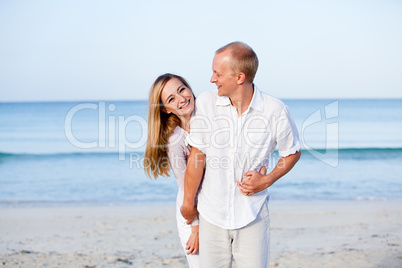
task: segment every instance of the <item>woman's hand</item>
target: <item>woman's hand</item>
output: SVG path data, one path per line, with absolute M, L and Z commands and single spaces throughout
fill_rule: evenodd
M 241 182 L 237 182 L 237 185 L 243 195 L 249 196 L 254 194 L 265 189 L 266 187 L 264 183 L 261 178 L 262 178 L 262 176 L 266 175 L 267 169 L 265 166 L 262 166 L 259 172 L 253 171 L 248 171 L 245 175 Z M 251 189 L 251 185 L 259 187 Z
M 186 244 L 187 255 L 188 254 L 197 254 L 197 253 L 199 249 L 199 226 L 197 225 L 195 226 L 191 226 L 192 231 L 190 236 Z

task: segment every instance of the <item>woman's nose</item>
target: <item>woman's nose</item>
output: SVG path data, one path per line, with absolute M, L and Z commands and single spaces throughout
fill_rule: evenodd
M 186 100 L 186 98 L 184 96 L 180 95 L 178 95 L 178 98 L 179 102 L 185 102 Z

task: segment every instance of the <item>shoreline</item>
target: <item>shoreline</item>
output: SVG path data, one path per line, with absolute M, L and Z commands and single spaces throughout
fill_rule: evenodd
M 186 260 L 178 238 L 175 219 L 175 204 L 143 203 L 125 205 L 65 206 L 36 206 L 0 207 L 0 266 L 11 267 L 89 267 L 187 267 Z M 381 201 L 348 201 L 309 203 L 283 203 L 271 200 L 269 205 L 271 224 L 271 267 L 402 267 L 402 201 L 395 200 Z
M 24 200 L 18 201 L 14 200 L 12 201 L 0 201 L 0 209 L 5 208 L 51 208 L 58 207 L 56 208 L 73 207 L 77 208 L 84 207 L 126 207 L 149 206 L 171 206 L 176 204 L 176 200 L 155 200 L 133 201 L 115 201 L 111 202 L 107 201 L 38 201 Z M 281 205 L 304 204 L 308 205 L 311 204 L 341 204 L 350 203 L 354 204 L 383 202 L 390 203 L 402 203 L 402 197 L 394 197 L 390 198 L 386 197 L 358 197 L 351 199 L 319 199 L 315 198 L 307 199 L 277 199 L 274 197 L 270 196 L 269 204 Z

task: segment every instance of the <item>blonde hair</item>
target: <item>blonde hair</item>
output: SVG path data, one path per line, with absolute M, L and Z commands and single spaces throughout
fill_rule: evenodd
M 174 130 L 180 123 L 180 119 L 172 113 L 168 114 L 164 112 L 162 108 L 164 107 L 161 100 L 161 95 L 164 88 L 168 81 L 175 78 L 182 82 L 192 92 L 191 88 L 185 79 L 177 75 L 167 73 L 158 77 L 153 84 L 150 90 L 148 106 L 148 131 L 147 144 L 144 157 L 144 168 L 146 173 L 150 178 L 154 177 L 156 179 L 158 176 L 163 175 L 169 176 L 169 172 L 170 166 L 167 151 L 167 146 L 170 135 L 174 132 Z
M 256 74 L 258 67 L 258 59 L 256 54 L 251 47 L 246 44 L 242 42 L 236 41 L 238 42 L 232 42 L 217 50 L 216 53 L 217 54 L 227 51 L 231 52 L 230 53 L 230 68 L 235 72 L 242 72 L 246 75 L 246 79 L 251 83 L 252 83 Z

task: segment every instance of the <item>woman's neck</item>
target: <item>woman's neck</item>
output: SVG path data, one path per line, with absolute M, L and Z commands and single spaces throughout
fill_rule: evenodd
M 181 118 L 180 127 L 184 129 L 185 131 L 189 133 L 190 131 L 190 121 L 191 117 L 187 117 L 189 118 Z

